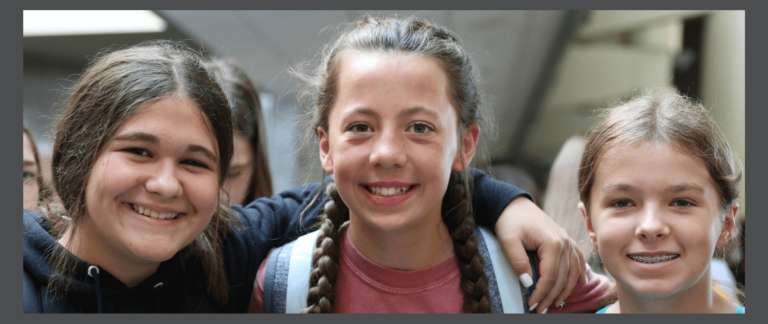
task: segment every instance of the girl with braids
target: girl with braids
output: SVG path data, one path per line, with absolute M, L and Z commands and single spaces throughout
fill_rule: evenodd
M 258 268 L 271 248 L 299 237 L 314 223 L 325 199 L 317 184 L 306 185 L 266 199 L 259 199 L 245 206 L 229 206 L 223 187 L 233 153 L 233 125 L 227 98 L 199 55 L 181 43 L 156 41 L 101 54 L 84 72 L 65 101 L 56 126 L 52 160 L 53 185 L 62 199 L 64 215 L 40 207 L 40 214 L 24 209 L 24 295 L 24 312 L 246 312 Z M 518 233 L 511 241 L 521 247 L 526 241 L 552 255 L 573 255 L 551 246 L 568 246 L 567 236 L 559 236 L 559 229 L 541 225 L 551 221 L 511 200 L 525 193 L 511 186 L 497 182 L 477 171 L 474 185 L 490 196 L 478 198 L 491 226 L 498 220 L 500 228 Z M 562 262 L 551 269 L 551 276 L 575 269 Z M 520 230 L 502 225 L 516 222 L 533 225 Z
M 735 219 L 738 209 L 739 184 L 741 176 L 730 148 L 724 136 L 701 105 L 672 90 L 661 89 L 647 92 L 609 111 L 588 137 L 579 172 L 580 209 L 592 242 L 597 248 L 605 266 L 617 282 L 618 302 L 604 308 L 597 313 L 745 313 L 745 308 L 714 292 L 710 266 L 713 255 L 722 253 L 738 233 Z
M 320 229 L 274 251 L 261 268 L 255 288 L 251 311 L 321 313 L 451 313 L 528 312 L 528 308 L 536 309 L 536 302 L 525 300 L 529 291 L 522 292 L 493 234 L 476 226 L 472 205 L 472 179 L 468 166 L 473 157 L 480 132 L 480 96 L 476 86 L 477 70 L 453 33 L 416 17 L 401 20 L 366 17 L 330 44 L 317 74 L 316 100 L 311 129 L 316 131 L 323 170 L 334 176 L 334 182 L 327 185 L 326 192 L 330 198 L 325 204 Z M 594 289 L 582 289 L 592 300 L 591 309 L 596 310 L 608 287 L 605 280 L 591 280 Z M 545 305 L 538 310 L 545 314 L 549 305 Z

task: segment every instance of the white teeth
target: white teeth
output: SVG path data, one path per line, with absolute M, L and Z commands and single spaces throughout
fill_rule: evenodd
M 675 258 L 679 256 L 679 254 L 670 254 L 672 255 L 654 256 L 643 256 L 627 255 L 634 260 L 644 263 L 656 263 L 670 260 Z
M 173 219 L 177 217 L 179 213 L 159 213 L 155 211 L 150 210 L 149 208 L 145 208 L 141 206 L 131 204 L 134 210 L 143 215 L 148 216 L 152 218 L 159 219 Z
M 387 188 L 379 187 L 368 187 L 373 194 L 375 195 L 384 196 L 388 196 L 399 195 L 407 193 L 409 189 L 409 187 L 391 187 Z

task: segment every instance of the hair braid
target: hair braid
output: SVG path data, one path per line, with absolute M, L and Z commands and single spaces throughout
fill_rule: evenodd
M 488 292 L 489 280 L 484 271 L 485 261 L 478 249 L 478 237 L 473 230 L 476 225 L 472 213 L 470 196 L 471 190 L 469 176 L 459 172 L 452 171 L 447 191 L 443 200 L 443 220 L 452 236 L 454 249 L 462 276 L 460 286 L 464 293 L 463 304 L 463 310 L 475 313 L 490 313 L 490 297 Z
M 335 287 L 339 265 L 340 247 L 339 249 L 340 234 L 339 230 L 344 221 L 349 210 L 339 194 L 333 181 L 326 186 L 326 193 L 330 198 L 324 207 L 324 213 L 321 223 L 321 231 L 318 236 L 312 262 L 312 270 L 310 276 L 310 285 L 307 298 L 307 308 L 301 313 L 332 313 L 334 309 Z

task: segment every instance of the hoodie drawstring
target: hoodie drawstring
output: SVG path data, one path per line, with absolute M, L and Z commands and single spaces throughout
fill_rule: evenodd
M 99 269 L 96 265 L 91 265 L 88 269 L 88 275 L 94 278 L 96 287 L 97 303 L 97 309 L 98 313 L 103 313 L 102 300 L 102 293 L 100 283 Z M 94 273 L 93 275 L 91 270 L 95 270 L 95 276 Z
M 157 295 L 156 293 L 157 298 L 156 303 L 156 312 L 159 313 L 160 313 L 160 308 L 161 296 L 160 298 L 161 289 L 163 286 L 164 285 L 163 282 L 160 282 L 156 284 L 153 289 L 157 290 Z

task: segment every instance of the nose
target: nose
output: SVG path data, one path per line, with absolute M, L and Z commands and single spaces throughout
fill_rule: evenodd
M 407 158 L 405 152 L 405 145 L 407 145 L 402 137 L 394 131 L 386 131 L 381 133 L 375 140 L 373 144 L 374 146 L 369 158 L 369 163 L 375 167 L 379 167 L 387 169 L 402 167 L 407 163 Z
M 665 238 L 669 233 L 669 228 L 664 219 L 663 213 L 655 208 L 649 206 L 643 213 L 636 230 L 636 237 L 642 240 L 651 241 Z
M 182 187 L 176 173 L 176 165 L 175 161 L 164 161 L 157 165 L 153 173 L 145 184 L 147 191 L 158 195 L 163 198 L 172 198 L 180 196 L 182 193 Z

